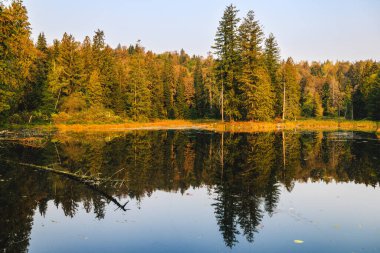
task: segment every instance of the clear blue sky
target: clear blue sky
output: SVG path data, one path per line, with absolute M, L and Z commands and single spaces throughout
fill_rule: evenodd
M 218 24 L 224 9 L 228 4 L 233 3 L 240 11 L 239 15 L 244 16 L 250 9 L 254 10 L 264 29 L 265 34 L 274 33 L 281 49 L 281 54 L 283 58 L 291 56 L 296 60 L 350 60 L 369 59 L 380 60 L 380 0 L 374 0 L 198 0 L 45 0 L 23 0 L 28 9 L 34 38 L 41 32 L 45 32 L 50 43 L 55 38 L 61 38 L 64 32 L 68 32 L 74 35 L 81 42 L 86 34 L 92 36 L 94 31 L 99 28 L 105 31 L 107 43 L 114 47 L 119 43 L 126 45 L 135 43 L 139 38 L 147 49 L 158 52 L 179 50 L 183 48 L 190 54 L 206 55 L 210 51 Z

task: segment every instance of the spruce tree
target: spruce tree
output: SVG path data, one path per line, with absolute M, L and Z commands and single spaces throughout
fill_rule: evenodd
M 171 54 L 170 54 L 165 57 L 163 72 L 162 75 L 163 90 L 164 100 L 164 106 L 166 113 L 166 117 L 170 119 L 174 119 L 175 115 L 173 94 L 174 92 L 175 79 L 174 72 L 173 62 L 173 58 Z
M 152 52 L 147 52 L 146 56 L 147 74 L 147 78 L 149 83 L 148 87 L 152 94 L 151 99 L 151 109 L 150 107 L 151 114 L 151 118 L 157 119 L 159 118 L 161 119 L 166 117 L 164 106 L 164 95 L 163 82 L 162 78 L 161 73 L 162 72 L 159 60 Z
M 87 99 L 88 100 L 90 105 L 92 106 L 99 107 L 103 107 L 104 103 L 104 94 L 102 85 L 101 85 L 99 73 L 97 70 L 93 70 L 91 74 L 86 87 Z
M 151 93 L 148 87 L 149 83 L 147 79 L 147 75 L 146 71 L 143 48 L 138 45 L 136 51 L 131 58 L 129 75 L 128 80 L 128 86 L 127 93 L 128 105 L 127 112 L 130 117 L 135 121 L 141 121 L 148 120 L 150 116 L 151 100 Z
M 92 43 L 90 37 L 86 36 L 81 46 L 80 51 L 80 57 L 82 62 L 83 70 L 83 79 L 84 83 L 88 83 L 93 71 L 94 67 L 94 63 L 92 49 Z
M 282 108 L 282 113 L 283 119 L 292 119 L 296 120 L 300 115 L 300 86 L 298 82 L 298 77 L 297 70 L 292 59 L 293 58 L 288 58 L 286 62 L 283 65 L 281 71 L 281 84 L 283 93 Z
M 24 97 L 22 106 L 25 110 L 30 111 L 35 110 L 42 106 L 44 94 L 47 88 L 47 78 L 49 71 L 50 64 L 49 63 L 49 51 L 47 45 L 46 39 L 44 33 L 40 33 L 37 40 L 36 49 L 36 57 L 33 64 L 30 69 L 30 74 L 29 81 L 24 90 Z
M 206 112 L 206 97 L 204 84 L 204 80 L 202 70 L 202 66 L 201 59 L 197 58 L 193 76 L 194 81 L 195 101 L 196 115 L 198 118 L 202 118 L 205 116 Z
M 82 67 L 80 59 L 79 50 L 79 44 L 72 35 L 65 33 L 63 36 L 60 46 L 59 52 L 58 63 L 63 69 L 62 75 L 62 83 L 66 84 L 63 91 L 68 95 L 69 95 L 75 92 L 81 92 L 83 87 L 82 84 Z
M 184 119 L 188 114 L 188 110 L 186 102 L 185 93 L 185 80 L 187 73 L 187 69 L 182 67 L 180 70 L 179 76 L 177 82 L 177 88 L 175 98 L 176 113 L 177 112 L 176 118 Z
M 271 89 L 271 82 L 270 77 L 265 67 L 259 65 L 251 75 L 251 79 L 247 80 L 246 78 L 243 84 L 244 97 L 244 103 L 246 114 L 246 119 L 251 120 L 268 121 L 272 119 L 274 115 L 274 109 L 273 111 L 274 103 L 274 95 Z
M 114 51 L 112 48 L 105 43 L 105 35 L 103 31 L 98 29 L 93 37 L 92 46 L 92 59 L 93 69 L 98 71 L 99 75 L 99 79 L 103 90 L 104 97 L 103 101 L 106 108 L 114 109 L 118 106 L 115 100 L 118 96 L 119 85 L 116 79 L 116 67 Z
M 21 0 L 13 0 L 8 7 L 1 2 L 0 3 L 0 85 L 0 113 L 7 111 L 16 112 L 23 96 L 23 91 L 29 77 L 30 71 L 29 73 L 30 68 L 33 63 L 35 55 L 35 49 L 31 39 L 30 40 L 31 31 L 30 24 L 28 20 L 28 16 L 27 11 Z
M 263 32 L 257 20 L 255 20 L 253 11 L 249 11 L 239 28 L 239 47 L 241 58 L 242 73 L 239 78 L 240 78 L 242 94 L 242 107 L 241 111 L 244 112 L 245 117 L 250 120 L 270 120 L 273 116 L 273 109 L 274 97 L 271 88 L 271 80 L 264 65 L 261 44 L 263 40 Z
M 371 119 L 376 121 L 380 121 L 380 71 L 379 71 L 376 79 L 372 85 L 369 95 L 368 102 L 368 114 Z
M 217 106 L 219 101 L 219 95 L 218 88 L 216 84 L 215 78 L 214 63 L 214 58 L 213 60 L 211 53 L 203 62 L 203 76 L 204 86 L 206 94 L 204 95 L 207 97 L 206 102 L 206 108 L 207 106 L 206 115 L 208 117 L 214 117 L 218 114 L 217 110 Z
M 53 59 L 53 62 L 51 70 L 49 73 L 48 78 L 49 88 L 56 98 L 55 109 L 57 109 L 61 101 L 61 99 L 75 94 L 76 93 L 84 93 L 84 88 L 82 74 L 83 69 L 82 66 L 79 53 L 79 43 L 75 41 L 74 37 L 66 33 L 65 32 L 61 41 L 58 46 L 58 55 L 56 60 Z M 77 98 L 81 96 L 75 96 Z
M 272 32 L 265 41 L 265 49 L 264 54 L 265 64 L 271 79 L 271 85 L 272 89 L 275 94 L 275 108 L 274 106 L 275 115 L 278 116 L 282 114 L 281 108 L 282 102 L 282 92 L 281 85 L 279 81 L 278 73 L 280 66 L 280 50 L 278 46 L 277 42 Z
M 217 57 L 216 62 L 216 73 L 217 82 L 220 88 L 221 96 L 221 112 L 222 120 L 224 120 L 224 114 L 226 114 L 230 120 L 233 120 L 241 117 L 238 108 L 240 102 L 237 96 L 239 88 L 237 80 L 239 71 L 239 63 L 238 42 L 237 27 L 240 20 L 237 16 L 238 10 L 232 5 L 227 6 L 218 27 L 213 48 Z
M 117 105 L 115 100 L 118 96 L 119 88 L 118 82 L 116 78 L 117 77 L 116 70 L 116 65 L 114 53 L 113 49 L 107 45 L 102 52 L 103 59 L 102 60 L 99 71 L 100 75 L 100 81 L 102 85 L 104 97 L 103 101 L 106 108 L 115 109 Z

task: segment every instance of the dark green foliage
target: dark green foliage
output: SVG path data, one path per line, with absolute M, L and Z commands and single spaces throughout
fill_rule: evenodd
M 251 120 L 272 120 L 274 113 L 274 97 L 271 85 L 271 78 L 264 63 L 264 59 L 262 50 L 263 34 L 262 30 L 257 20 L 255 20 L 253 11 L 249 11 L 239 28 L 239 48 L 241 59 L 241 65 L 242 71 L 240 74 L 239 80 L 241 84 L 241 111 L 246 119 Z
M 241 114 L 239 111 L 239 98 L 237 98 L 239 91 L 238 77 L 240 69 L 239 65 L 240 59 L 238 48 L 238 35 L 237 30 L 240 19 L 237 16 L 238 11 L 235 6 L 229 5 L 225 10 L 216 33 L 214 49 L 217 57 L 216 62 L 216 78 L 221 90 L 224 101 L 222 105 L 222 109 L 230 120 L 241 118 Z
M 98 29 L 92 38 L 87 36 L 81 44 L 71 34 L 65 33 L 60 41 L 55 39 L 50 46 L 42 32 L 34 46 L 30 38 L 31 32 L 26 9 L 21 0 L 14 0 L 7 3 L 0 1 L 0 121 L 17 123 L 49 121 L 53 114 L 60 114 L 55 119 L 65 119 L 80 117 L 98 110 L 100 115 L 114 114 L 128 120 L 141 121 L 153 119 L 225 118 L 231 121 L 239 119 L 269 121 L 284 115 L 284 119 L 294 120 L 300 117 L 345 117 L 351 119 L 370 119 L 379 120 L 379 63 L 373 61 L 343 62 L 305 62 L 295 63 L 290 59 L 280 63 L 280 50 L 272 33 L 265 39 L 259 22 L 251 10 L 241 22 L 235 5 L 227 6 L 219 23 L 213 47 L 216 59 L 210 53 L 207 57 L 195 56 L 190 57 L 183 48 L 179 52 L 168 52 L 156 54 L 143 48 L 139 41 L 135 45 L 125 46 L 119 45 L 114 49 L 107 45 L 104 32 Z M 73 117 L 61 113 L 73 114 Z
M 166 114 L 169 119 L 174 119 L 175 117 L 175 112 L 174 103 L 173 92 L 175 84 L 174 69 L 173 64 L 173 60 L 171 55 L 170 55 L 165 58 L 162 79 L 163 85 L 164 105 L 165 111 L 166 109 Z
M 39 34 L 36 46 L 37 51 L 36 57 L 33 64 L 30 69 L 30 79 L 28 83 L 24 89 L 24 97 L 23 102 L 21 106 L 23 110 L 31 111 L 35 110 L 39 108 L 43 105 L 43 98 L 46 91 L 47 83 L 47 79 L 49 71 L 50 66 L 49 61 L 50 54 L 48 49 L 46 40 L 45 36 L 42 32 L 41 34 Z
M 179 75 L 177 82 L 177 85 L 175 99 L 175 103 L 177 115 L 176 118 L 183 119 L 189 114 L 188 108 L 186 103 L 185 92 L 185 78 L 187 73 L 187 69 L 181 69 Z
M 265 64 L 271 79 L 271 84 L 272 90 L 275 94 L 275 99 L 274 106 L 275 115 L 278 116 L 282 114 L 281 108 L 282 100 L 282 91 L 281 86 L 278 75 L 279 75 L 280 61 L 280 50 L 273 34 L 271 33 L 265 41 L 265 49 L 264 54 Z
M 380 73 L 379 73 L 371 88 L 370 95 L 369 93 L 368 110 L 368 116 L 373 120 L 380 121 Z
M 288 57 L 288 59 L 283 65 L 281 71 L 281 83 L 283 91 L 283 101 L 282 105 L 283 117 L 285 119 L 289 119 L 293 120 L 298 118 L 300 115 L 300 101 L 301 97 L 300 86 L 299 84 L 297 70 L 292 59 Z
M 196 61 L 196 65 L 194 71 L 194 82 L 195 98 L 195 102 L 196 114 L 197 118 L 203 118 L 207 114 L 207 110 L 206 106 L 207 100 L 205 87 L 204 82 L 201 59 L 198 58 Z
M 145 67 L 144 57 L 144 53 L 142 48 L 139 45 L 131 58 L 130 69 L 127 88 L 127 101 L 129 102 L 127 106 L 127 113 L 131 116 L 134 121 L 143 121 L 149 119 L 151 114 L 149 109 L 151 108 L 151 92 L 148 87 L 149 83 L 147 79 L 147 75 Z
M 14 0 L 9 5 L 5 6 L 1 0 L 0 5 L 0 88 L 0 117 L 15 113 L 23 107 L 24 93 L 30 74 L 29 70 L 33 63 L 35 55 L 35 48 L 30 38 L 31 30 L 26 9 L 21 0 Z

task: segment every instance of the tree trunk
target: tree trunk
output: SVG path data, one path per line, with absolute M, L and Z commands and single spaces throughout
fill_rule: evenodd
M 224 84 L 222 79 L 222 83 L 221 98 L 221 111 L 222 121 L 224 124 Z
M 286 100 L 286 86 L 284 81 L 283 86 L 283 113 L 282 118 L 283 122 L 285 120 Z
M 62 87 L 59 91 L 58 97 L 55 104 L 55 112 L 57 109 L 58 103 L 60 98 Z

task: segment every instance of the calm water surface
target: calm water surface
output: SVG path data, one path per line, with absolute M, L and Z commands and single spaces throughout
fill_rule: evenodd
M 52 136 L 41 142 L 18 143 L 0 142 L 0 252 L 215 252 L 380 252 L 380 141 L 374 134 L 354 132 L 289 132 L 246 134 L 218 133 L 195 131 L 136 131 L 131 133 L 101 134 L 69 134 Z M 69 176 L 44 171 L 24 164 L 46 166 L 56 170 L 72 172 Z M 83 180 L 86 176 L 107 179 L 103 181 Z M 304 243 L 294 243 L 299 240 Z

